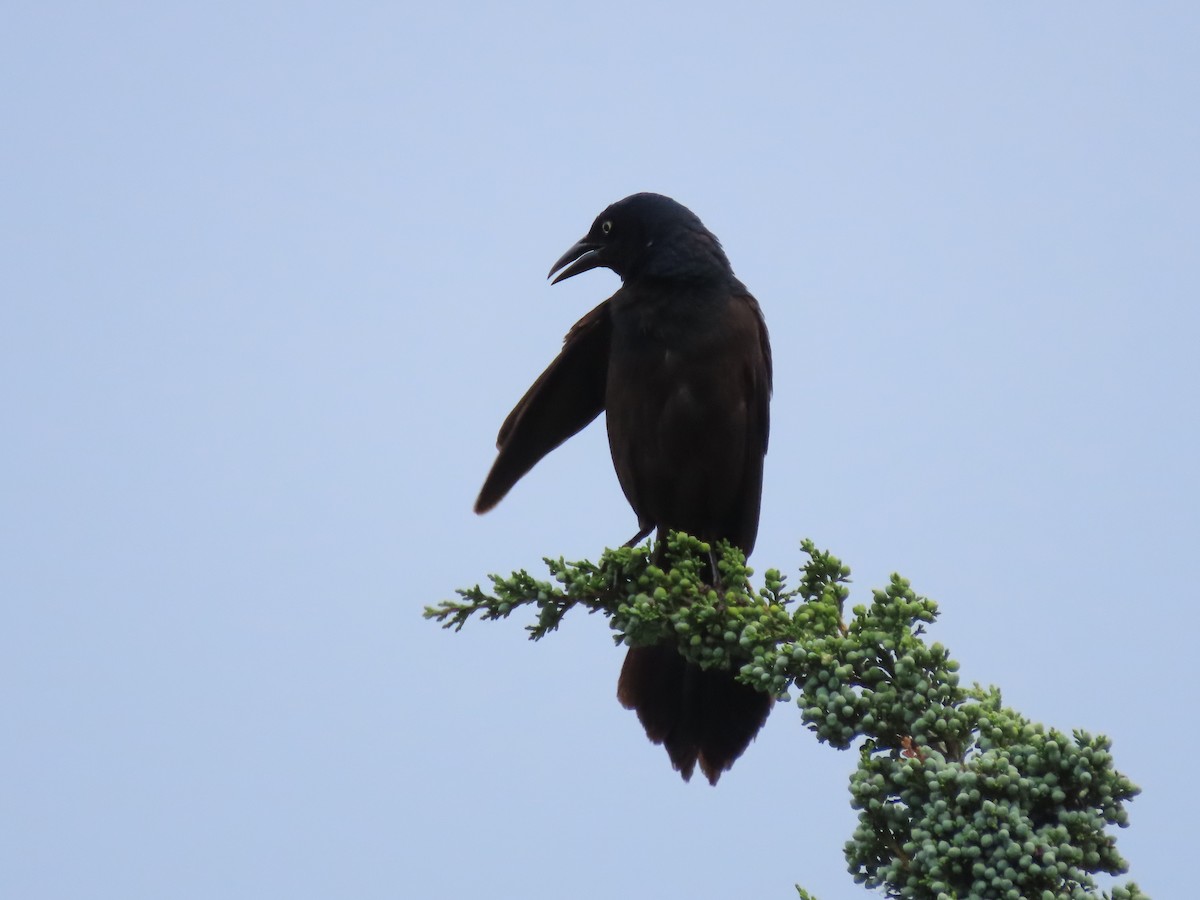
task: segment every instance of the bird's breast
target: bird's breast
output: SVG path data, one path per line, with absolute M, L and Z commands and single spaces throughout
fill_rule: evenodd
M 690 334 L 679 340 L 670 332 L 657 334 L 642 332 L 624 338 L 615 332 L 610 358 L 606 394 L 606 410 L 611 424 L 616 422 L 617 441 L 633 443 L 701 439 L 709 429 L 721 429 L 744 416 L 744 395 L 730 366 L 718 335 Z

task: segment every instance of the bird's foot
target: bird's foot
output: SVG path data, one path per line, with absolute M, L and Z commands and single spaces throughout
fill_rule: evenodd
M 631 548 L 637 545 L 649 535 L 653 531 L 655 526 L 652 525 L 642 529 L 629 540 L 622 545 L 626 548 Z
M 723 595 L 724 591 L 717 556 L 715 551 L 710 544 L 710 548 L 708 553 L 712 577 L 712 585 L 719 595 Z

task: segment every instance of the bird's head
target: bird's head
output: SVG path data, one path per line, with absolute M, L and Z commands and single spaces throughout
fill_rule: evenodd
M 637 193 L 614 203 L 597 216 L 588 233 L 557 260 L 548 275 L 556 283 L 594 268 L 608 267 L 624 281 L 637 276 L 661 277 L 705 277 L 715 273 L 726 274 L 731 272 L 728 261 L 717 239 L 690 210 L 668 197 L 653 193 Z

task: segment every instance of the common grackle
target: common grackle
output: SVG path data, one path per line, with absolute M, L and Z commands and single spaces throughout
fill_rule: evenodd
M 657 528 L 659 539 L 674 528 L 713 543 L 724 538 L 750 555 L 758 529 L 764 456 L 768 445 L 772 365 L 767 331 L 758 303 L 736 277 L 718 240 L 689 209 L 660 194 L 638 193 L 612 204 L 596 218 L 590 230 L 553 265 L 554 283 L 598 267 L 608 267 L 622 279 L 622 288 L 579 320 L 567 334 L 561 353 L 543 372 L 505 420 L 497 438 L 499 453 L 474 506 L 479 514 L 492 508 L 540 459 L 605 411 L 611 453 L 619 482 L 639 521 L 633 544 Z M 629 649 L 617 687 L 620 703 L 636 711 L 651 741 L 664 744 L 674 767 L 688 780 L 697 764 L 713 785 L 741 754 L 767 719 L 772 698 L 736 681 L 730 671 L 701 669 L 685 660 L 671 643 Z

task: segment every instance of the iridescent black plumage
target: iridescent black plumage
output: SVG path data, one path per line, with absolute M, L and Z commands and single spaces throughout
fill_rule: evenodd
M 620 485 L 638 518 L 639 538 L 653 531 L 681 530 L 710 542 L 726 539 L 750 555 L 757 535 L 764 458 L 768 443 L 772 364 L 767 332 L 758 304 L 734 274 L 719 242 L 689 210 L 667 197 L 642 192 L 611 205 L 598 216 L 587 234 L 554 264 L 555 282 L 597 267 L 611 268 L 622 280 L 622 288 L 579 321 L 567 335 L 561 352 L 503 422 L 498 438 L 499 455 L 478 497 L 476 512 L 488 511 L 546 454 L 605 411 L 610 447 Z M 729 671 L 703 671 L 683 659 L 672 645 L 629 650 L 617 689 L 621 703 L 636 711 L 651 740 L 665 745 L 674 766 L 688 779 L 697 763 L 712 783 L 738 758 L 766 720 L 772 699 L 736 682 Z

